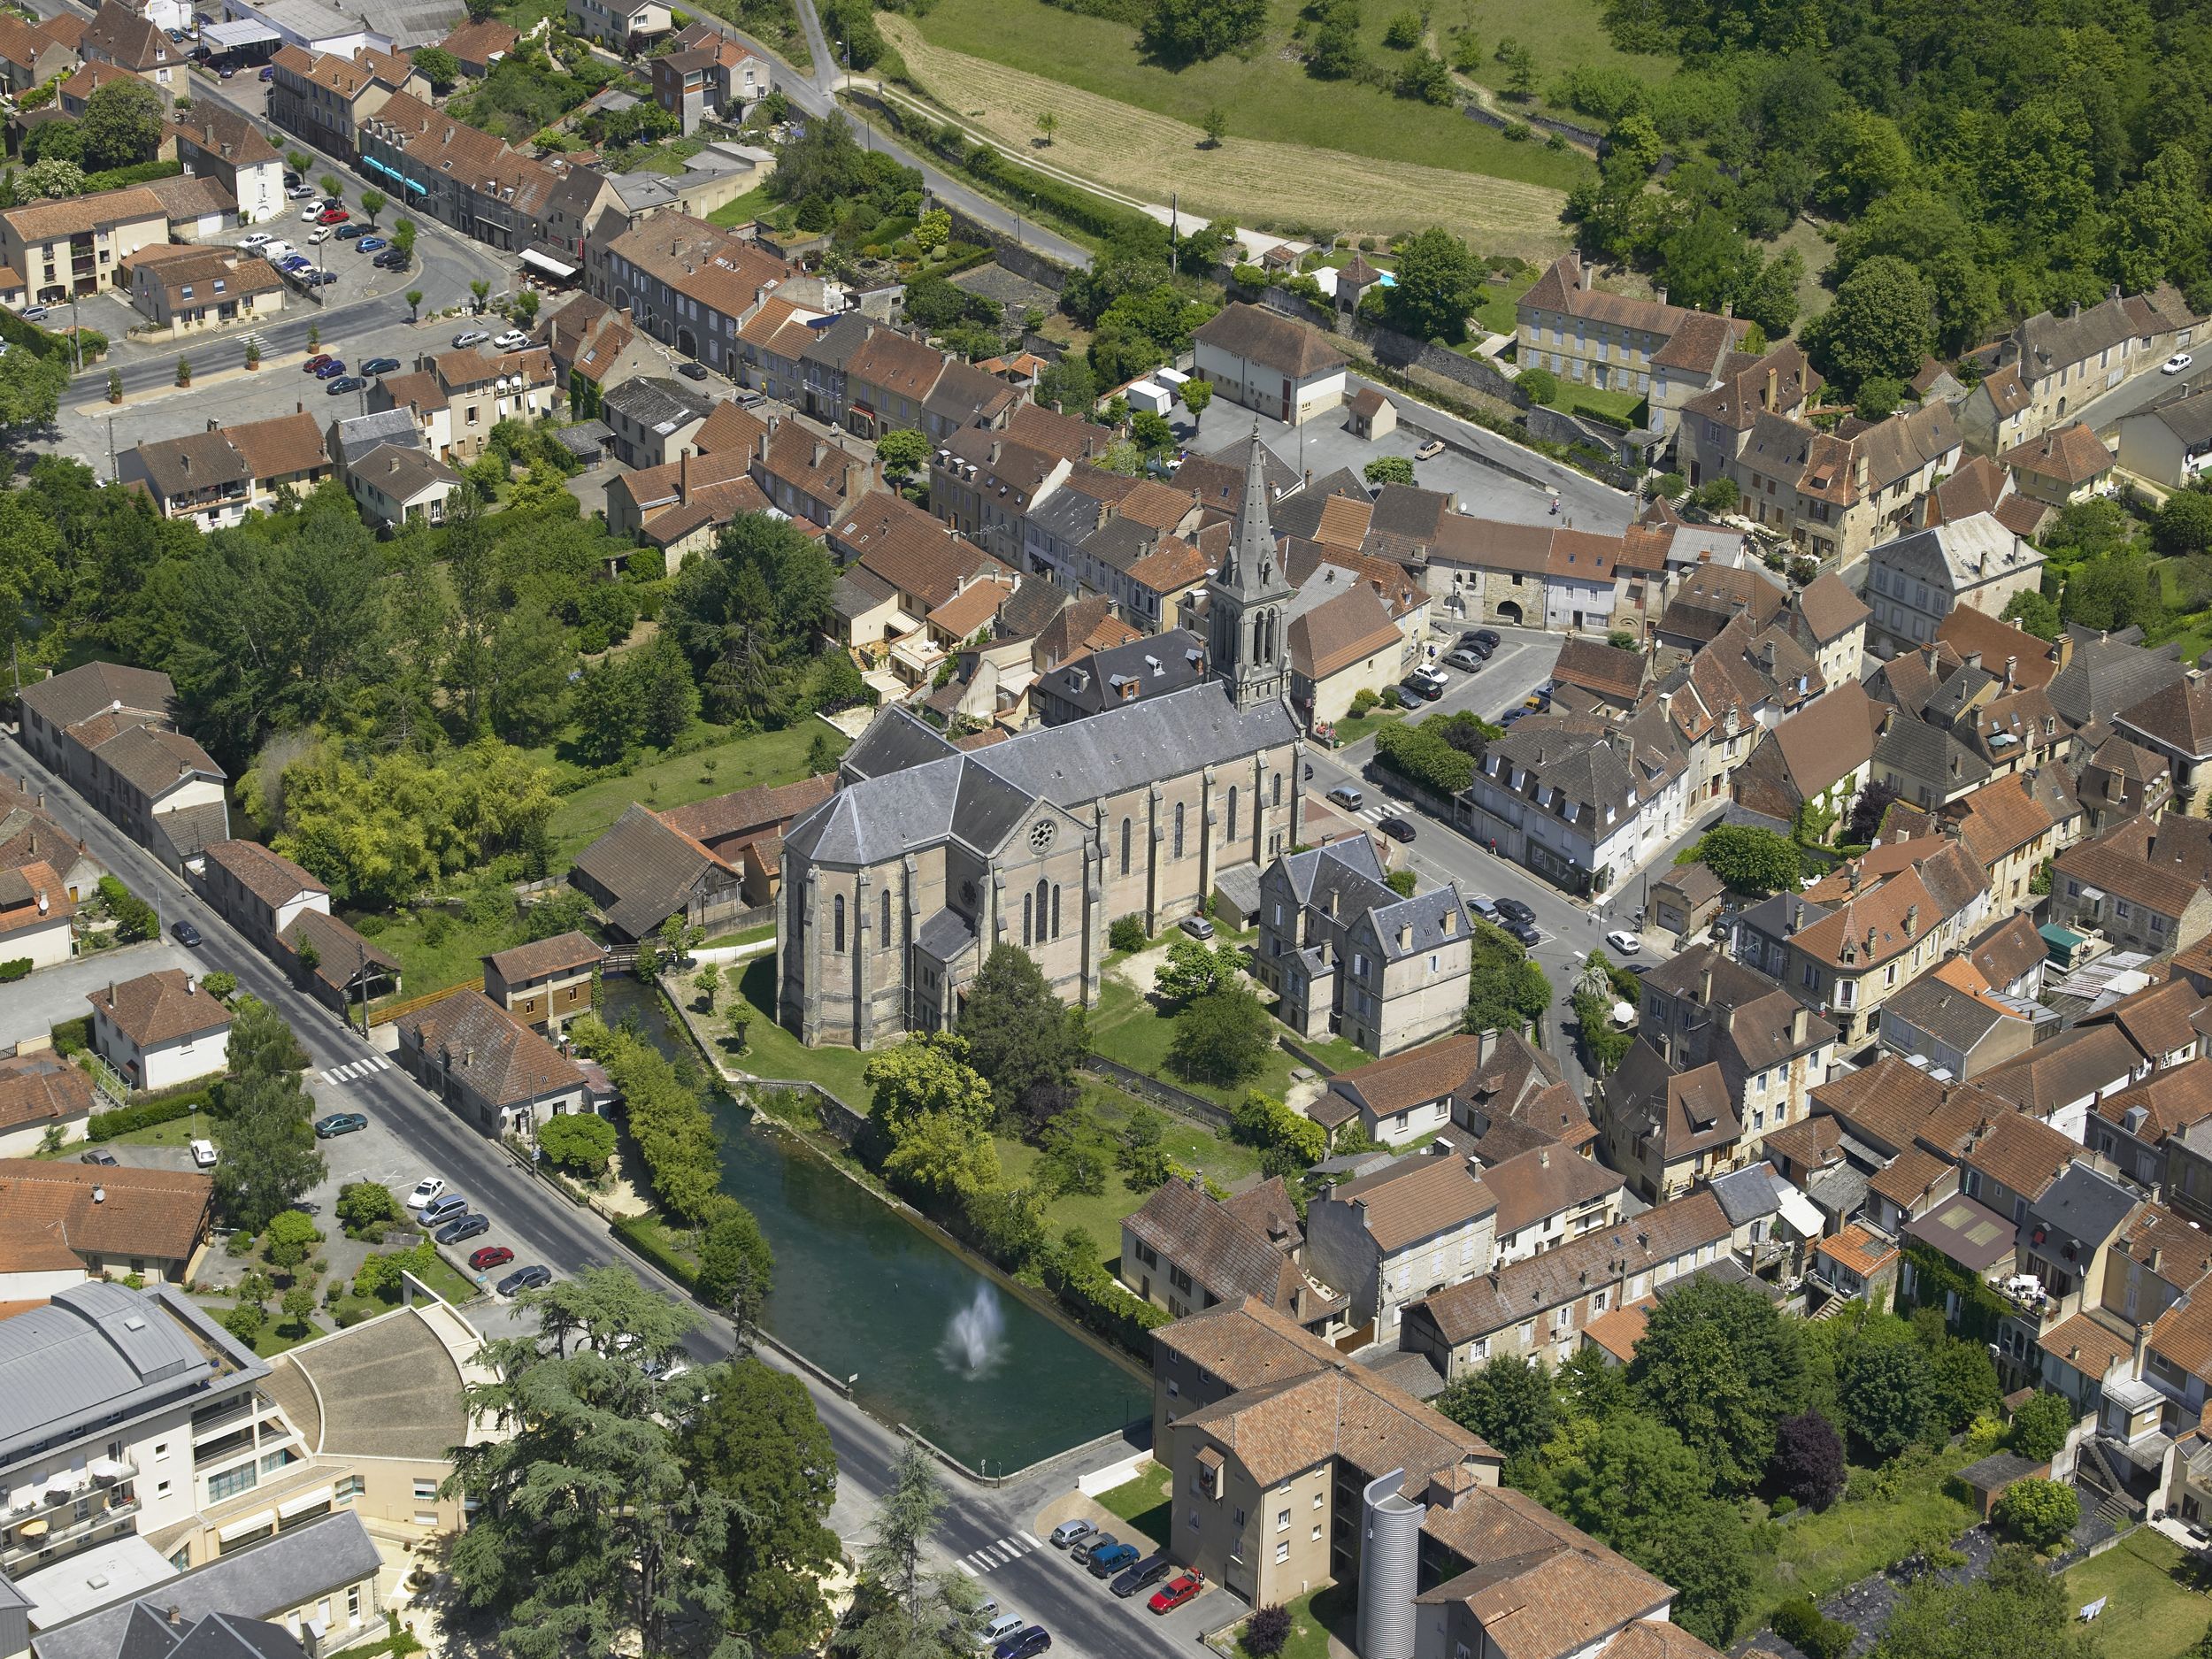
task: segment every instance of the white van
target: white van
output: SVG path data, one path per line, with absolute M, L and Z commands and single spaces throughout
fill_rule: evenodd
M 189 1148 L 195 1165 L 202 1170 L 213 1167 L 218 1162 L 217 1149 L 211 1141 L 203 1139 L 198 1139 L 189 1141 Z

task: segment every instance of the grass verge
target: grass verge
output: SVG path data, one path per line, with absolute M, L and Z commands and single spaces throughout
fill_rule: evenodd
M 1100 1505 L 1162 1548 L 1169 1542 L 1171 1516 L 1171 1487 L 1173 1471 L 1156 1464 L 1133 1479 L 1098 1495 Z
M 2106 1552 L 2073 1568 L 2063 1575 L 2067 1605 L 2072 1610 L 2105 1597 L 2106 1607 L 2094 1626 L 2108 1654 L 2129 1655 L 2129 1659 L 2177 1659 L 2202 1636 L 2212 1616 L 2212 1600 L 2205 1593 L 2206 1576 L 2172 1540 L 2146 1525 Z

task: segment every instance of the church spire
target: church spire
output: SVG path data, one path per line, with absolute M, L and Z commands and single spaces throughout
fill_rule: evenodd
M 1284 696 L 1288 689 L 1285 607 L 1294 595 L 1279 560 L 1271 527 L 1265 472 L 1269 455 L 1258 434 L 1256 418 L 1247 451 L 1244 495 L 1229 550 L 1208 586 L 1210 655 L 1214 675 L 1225 682 L 1240 711 Z

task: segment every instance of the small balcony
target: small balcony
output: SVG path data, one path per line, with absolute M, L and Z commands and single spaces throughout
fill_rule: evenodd
M 125 1530 L 142 1507 L 132 1490 L 119 1489 L 90 1500 L 87 1515 L 80 1518 L 71 1513 L 9 1521 L 0 1548 L 0 1570 L 12 1571 L 65 1548 L 73 1550 L 111 1532 Z

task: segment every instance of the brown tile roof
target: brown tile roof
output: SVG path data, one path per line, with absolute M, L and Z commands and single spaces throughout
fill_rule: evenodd
M 1717 1198 L 1708 1189 L 1701 1189 L 1517 1263 L 1449 1288 L 1417 1305 L 1455 1348 L 1580 1298 L 1591 1289 L 1611 1285 L 1726 1240 L 1732 1231 Z
M 718 403 L 691 440 L 699 455 L 706 455 L 726 450 L 749 454 L 766 428 L 766 422 L 732 399 Z
M 1963 1165 L 2032 1202 L 2040 1197 L 2052 1183 L 2085 1148 L 2043 1119 L 2015 1112 L 1998 1117 L 1978 1132 L 1960 1159 Z
M 1294 617 L 1288 632 L 1289 657 L 1294 673 L 1319 681 L 1379 653 L 1385 657 L 1384 672 L 1395 674 L 1405 641 L 1387 610 L 1369 587 L 1357 585 Z
M 202 1173 L 23 1159 L 0 1160 L 0 1211 L 17 1218 L 56 1223 L 72 1251 L 111 1256 L 141 1256 L 174 1261 L 188 1259 L 209 1225 L 213 1200 L 213 1179 Z
M 403 965 L 396 956 L 367 940 L 342 919 L 314 909 L 302 911 L 278 936 L 296 959 L 303 945 L 311 946 L 318 960 L 311 972 L 323 984 L 335 990 L 352 991 L 365 966 L 376 968 L 391 976 L 398 976 Z
M 603 958 L 603 948 L 580 932 L 570 932 L 484 956 L 482 960 L 511 986 L 552 974 L 597 966 Z
M 1329 1080 L 1329 1090 L 1366 1103 L 1373 1113 L 1385 1117 L 1443 1098 L 1467 1086 L 1479 1069 L 1481 1039 L 1474 1034 L 1453 1034 L 1333 1076 Z
M 2047 957 L 2047 949 L 2032 921 L 2024 912 L 2019 912 L 1985 931 L 1967 947 L 1965 954 L 1992 987 L 2005 987 L 2024 976 Z
M 1651 357 L 1655 366 L 1694 370 L 1709 376 L 1713 373 L 1747 331 L 1749 323 L 1701 311 L 1687 311 L 1667 344 Z
M 2102 835 L 2058 854 L 2055 862 L 2059 878 L 2097 887 L 2117 898 L 2140 903 L 2166 917 L 2179 918 L 2212 881 L 2212 824 L 2169 814 L 2154 824 L 2140 817 L 2126 819 Z
M 762 441 L 764 453 L 757 449 L 753 461 L 769 479 L 791 485 L 795 489 L 838 511 L 847 498 L 849 467 L 857 465 L 868 474 L 862 487 L 864 495 L 874 490 L 879 478 L 874 461 L 849 451 L 829 437 L 817 434 L 794 419 L 783 419 Z
M 1316 1317 L 1305 1302 L 1320 1302 L 1286 1251 L 1296 1237 L 1294 1211 L 1288 1217 L 1293 1231 L 1279 1244 L 1263 1225 L 1256 1225 L 1226 1202 L 1214 1201 L 1194 1183 L 1171 1179 L 1158 1188 L 1122 1223 L 1135 1238 L 1193 1275 L 1210 1294 L 1225 1303 L 1249 1296 L 1267 1307 L 1303 1321 Z M 1134 1272 L 1133 1264 L 1124 1263 L 1125 1275 Z M 1270 1184 L 1281 1192 L 1280 1180 Z
M 465 20 L 439 43 L 464 65 L 488 65 L 495 57 L 513 51 L 519 36 L 513 26 L 494 18 Z
M 197 101 L 190 111 L 173 115 L 172 122 L 180 137 L 230 165 L 257 165 L 280 159 L 280 152 L 266 138 L 260 128 L 242 115 L 212 102 Z
M 1795 607 L 1816 641 L 1823 644 L 1839 639 L 1870 618 L 1871 611 L 1832 572 L 1824 571 L 1810 584 L 1797 591 Z
M 273 909 L 306 893 L 328 896 L 329 889 L 299 864 L 258 843 L 236 839 L 215 842 L 204 850 L 209 862 L 227 871 L 238 883 Z
M 1344 354 L 1317 329 L 1263 308 L 1239 303 L 1231 304 L 1200 326 L 1194 336 L 1199 343 L 1302 380 L 1347 363 Z
M 1485 1167 L 1481 1178 L 1496 1199 L 1495 1234 L 1502 1237 L 1619 1190 L 1624 1184 L 1624 1177 L 1590 1159 L 1550 1148 L 1534 1148 Z
M 2071 488 L 2087 482 L 2108 472 L 2115 465 L 2115 457 L 2086 426 L 2078 421 L 2051 430 L 2001 453 L 2000 460 L 2019 472 L 2052 480 Z
M 915 595 L 931 610 L 949 601 L 970 578 L 1004 570 L 987 552 L 956 534 L 948 525 L 889 491 L 872 490 L 841 511 L 831 526 L 831 535 L 867 570 L 902 591 Z
M 1816 1241 L 1815 1251 L 1836 1261 L 1863 1279 L 1872 1278 L 1898 1258 L 1896 1247 L 1865 1224 L 1854 1222 L 1836 1234 Z
M 1481 1631 L 1483 1649 L 1503 1659 L 1556 1659 L 1590 1650 L 1617 1629 L 1666 1612 L 1673 1594 L 1671 1586 L 1620 1556 L 1586 1540 L 1580 1548 L 1560 1547 L 1530 1558 L 1488 1561 L 1416 1598 L 1420 1603 L 1462 1603 Z
M 1588 1322 L 1581 1332 L 1586 1341 L 1601 1348 L 1624 1366 L 1633 1361 L 1637 1345 L 1647 1330 L 1653 1301 L 1648 1298 L 1641 1302 L 1617 1307 Z
M 186 59 L 184 50 L 169 41 L 161 28 L 119 0 L 102 0 L 80 43 L 85 56 L 103 58 L 130 69 L 146 71 L 165 65 L 182 65 Z
M 1373 502 L 1333 495 L 1325 503 L 1311 539 L 1326 546 L 1357 550 L 1363 541 L 1373 511 Z
M 1522 308 L 1563 314 L 1671 338 L 1695 313 L 1659 301 L 1634 298 L 1586 286 L 1583 264 L 1578 253 L 1569 252 L 1548 268 L 1517 302 Z
M 1026 403 L 1015 411 L 1005 429 L 1007 436 L 1026 446 L 1071 462 L 1102 456 L 1113 440 L 1113 433 L 1102 426 L 1032 403 Z
M 1821 377 L 1813 370 L 1794 341 L 1786 341 L 1757 359 L 1735 359 L 1723 366 L 1717 385 L 1689 400 L 1685 409 L 1737 432 L 1748 431 L 1762 413 L 1770 409 L 1786 411 L 1795 408 L 1822 384 Z
M 44 19 L 33 26 L 35 30 L 69 50 L 80 50 L 88 21 L 68 12 Z
M 616 896 L 608 909 L 609 919 L 622 933 L 635 939 L 652 930 L 685 902 L 686 895 L 710 869 L 730 867 L 695 839 L 671 826 L 648 809 L 634 802 L 608 830 L 577 856 L 574 867 L 598 887 Z
M 749 839 L 762 832 L 780 829 L 830 796 L 836 786 L 833 774 L 775 786 L 757 786 L 660 811 L 663 823 L 711 847 L 734 838 Z
M 227 1031 L 232 1022 L 228 1009 L 198 985 L 196 977 L 169 968 L 126 980 L 88 995 L 86 999 L 141 1050 L 186 1037 Z
M 449 401 L 435 375 L 428 371 L 410 371 L 382 377 L 378 384 L 381 397 L 390 407 L 412 409 L 419 413 L 447 408 Z
M 182 734 L 148 726 L 133 726 L 96 746 L 98 759 L 150 797 L 159 798 L 188 775 L 222 780 L 227 776 L 220 766 L 194 740 Z
M 2083 1024 L 2108 1023 L 2117 1026 L 2146 1059 L 2157 1062 L 2198 1041 L 2191 1018 L 2202 1005 L 2202 998 L 2185 979 L 2175 978 L 2130 995 L 2083 1020 Z
M 742 316 L 794 274 L 792 267 L 754 243 L 682 213 L 664 212 L 650 216 L 609 243 L 608 250 L 697 302 L 732 317 Z
M 1225 1302 L 1154 1331 L 1154 1348 L 1185 1359 L 1235 1391 L 1276 1387 L 1348 1362 L 1331 1343 L 1259 1302 Z
M 1824 1115 L 1804 1118 L 1766 1134 L 1761 1145 L 1770 1156 L 1784 1158 L 1805 1170 L 1823 1169 L 1839 1153 L 1841 1131 L 1836 1118 Z
M 847 361 L 848 378 L 920 403 L 931 393 L 948 358 L 910 336 L 887 327 L 876 327 Z
M 0 214 L 17 240 L 27 244 L 40 244 L 124 224 L 160 219 L 165 234 L 167 215 L 158 198 L 142 185 L 131 187 L 11 210 Z
M 35 1125 L 59 1123 L 90 1113 L 96 1098 L 88 1074 L 50 1050 L 0 1058 L 0 1131 L 12 1131 Z
M 453 1073 L 495 1106 L 513 1106 L 584 1086 L 584 1076 L 576 1064 L 547 1040 L 517 1020 L 476 989 L 458 990 L 424 1009 L 403 1016 L 400 1024 L 425 1054 L 449 1064 Z
M 2212 1115 L 2212 1061 L 2197 1060 L 2156 1072 L 2139 1084 L 2099 1099 L 2095 1110 L 2107 1122 L 2124 1128 L 2147 1144 L 2157 1145 L 2170 1136 Z M 2193 1006 L 2198 1002 L 2193 992 L 2189 992 Z M 2176 981 L 2186 992 L 2186 982 Z
M 2212 1287 L 2199 1287 L 2166 1310 L 2153 1325 L 2147 1348 L 2191 1375 L 2212 1382 Z
M 328 467 L 329 463 L 324 430 L 303 412 L 224 426 L 224 434 L 246 462 L 257 480 L 270 480 Z
M 68 922 L 75 912 L 75 903 L 54 870 L 46 862 L 35 861 L 12 867 L 0 866 L 0 935 L 25 929 Z
M 2115 1330 L 2090 1312 L 2078 1313 L 2042 1333 L 2038 1345 L 2046 1355 L 2062 1361 L 2093 1379 L 2101 1380 L 2115 1364 L 2131 1360 L 2133 1349 L 2131 1338 Z M 2188 1326 L 2177 1320 L 2169 1333 L 2187 1351 Z M 2154 1340 L 2159 1325 L 2154 1323 L 2152 1333 Z
M 2022 1110 L 2047 1118 L 2059 1108 L 2128 1079 L 2142 1061 L 2134 1048 L 2116 1027 L 2106 1025 L 2078 1026 L 1992 1070 L 1977 1079 L 1978 1087 L 2013 1102 Z
M 2047 687 L 2058 672 L 2049 644 L 1977 609 L 1962 606 L 1952 611 L 1939 626 L 1937 638 L 1952 645 L 1962 657 L 1978 650 L 1984 670 L 2001 677 L 2008 659 L 2012 661 L 2015 684 L 2025 687 Z
M 20 701 L 52 725 L 67 728 L 115 705 L 166 718 L 174 703 L 174 685 L 165 672 L 96 660 L 23 686 Z
M 1937 1122 L 1945 1094 L 1942 1085 L 1895 1055 L 1884 1054 L 1871 1066 L 1824 1081 L 1811 1093 L 1814 1110 L 1832 1113 L 1861 1137 L 1885 1152 L 1898 1153 L 1913 1145 L 1923 1130 Z
M 1495 1210 L 1497 1202 L 1468 1160 L 1454 1155 L 1419 1154 L 1400 1159 L 1379 1171 L 1337 1185 L 1327 1194 L 1327 1202 L 1354 1204 L 1363 1208 L 1365 1229 L 1380 1250 L 1388 1255 Z
M 1125 573 L 1132 583 L 1164 595 L 1176 594 L 1203 580 L 1217 565 L 1218 560 L 1179 536 L 1164 535 L 1152 551 L 1138 558 Z
M 1642 686 L 1644 658 L 1640 651 L 1619 649 L 1602 641 L 1577 638 L 1563 642 L 1552 672 L 1552 679 L 1584 687 L 1600 695 L 1632 701 Z
M 1895 1159 L 1869 1179 L 1869 1190 L 1892 1201 L 1909 1214 L 1945 1187 L 1947 1180 L 1955 1187 L 1955 1164 L 1918 1145 L 1907 1147 Z
M 1862 974 L 1910 950 L 1967 901 L 1942 902 L 1954 895 L 1931 885 L 1935 862 L 1953 849 L 1947 848 L 1924 854 L 1922 865 L 1893 875 L 1869 892 L 1863 888 L 1831 913 L 1792 936 L 1793 946 L 1828 965 Z M 1975 893 L 1987 890 L 1980 872 L 1974 871 Z
M 1837 687 L 1789 714 L 1773 727 L 1773 740 L 1789 768 L 1791 780 L 1807 800 L 1828 789 L 1871 758 L 1883 710 L 1855 680 Z
M 2200 679 L 2181 680 L 2155 692 L 2114 717 L 2117 725 L 2166 743 L 2182 754 L 2194 757 L 2212 757 L 2212 687 Z
M 2140 1205 L 2112 1247 L 2147 1268 L 2164 1281 L 2180 1290 L 2189 1290 L 2212 1271 L 2212 1240 L 2169 1208 L 2152 1201 Z

